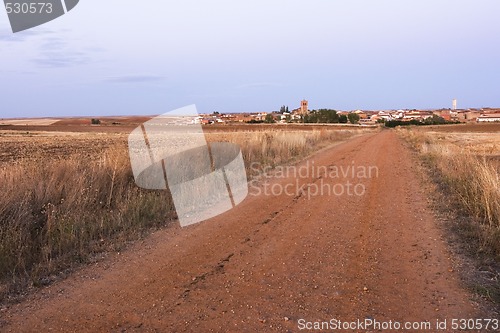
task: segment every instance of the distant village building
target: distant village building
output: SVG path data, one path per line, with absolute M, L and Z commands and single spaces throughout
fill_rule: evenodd
M 477 122 L 500 122 L 500 113 L 493 113 L 491 114 L 482 114 L 478 117 L 477 118 Z
M 367 113 L 363 111 L 359 110 L 357 110 L 353 112 L 359 116 L 359 119 L 367 119 L 368 117 Z
M 441 117 L 447 121 L 451 121 L 452 119 L 452 115 L 451 110 L 447 109 L 439 109 L 441 110 L 437 110 L 433 111 L 433 114 L 438 116 Z
M 467 111 L 465 112 L 464 113 L 464 120 L 467 121 L 476 121 L 478 117 L 479 117 L 481 113 L 478 111 Z
M 306 100 L 302 100 L 301 102 L 300 113 L 303 114 L 307 114 L 308 112 L 308 101 Z
M 268 113 L 266 112 L 262 112 L 257 114 L 254 116 L 255 121 L 264 121 Z
M 435 115 L 443 118 L 448 121 L 467 122 L 475 121 L 481 123 L 500 122 L 500 108 L 482 108 L 480 109 L 460 109 L 456 110 L 448 109 L 426 110 L 407 109 L 374 111 L 368 110 L 356 110 L 351 112 L 359 115 L 359 124 L 373 124 L 378 121 L 389 121 L 393 120 L 404 121 L 422 121 Z M 249 123 L 262 122 L 266 121 L 266 116 L 271 115 L 276 122 L 280 123 L 299 122 L 305 120 L 305 115 L 309 114 L 308 104 L 308 100 L 301 100 L 299 108 L 295 109 L 291 112 L 282 112 L 273 111 L 272 113 L 268 112 L 236 113 L 223 114 L 216 112 L 209 114 L 204 114 L 192 119 L 192 123 L 206 125 L 213 124 L 236 123 Z M 337 115 L 349 115 L 350 111 L 338 111 Z
M 403 117 L 402 120 L 405 121 L 418 120 L 422 119 L 422 117 L 419 111 L 407 111 L 409 112 L 405 112 Z
M 309 112 L 308 107 L 308 101 L 306 100 L 302 100 L 301 103 L 300 107 L 296 109 L 293 109 L 292 112 L 293 115 L 301 116 L 305 115 Z

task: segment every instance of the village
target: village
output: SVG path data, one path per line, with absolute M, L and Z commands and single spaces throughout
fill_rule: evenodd
M 425 110 L 409 109 L 387 110 L 352 110 L 348 111 L 340 110 L 336 110 L 337 115 L 340 117 L 344 116 L 351 123 L 362 125 L 372 125 L 389 121 L 401 121 L 405 122 L 416 121 L 423 121 L 434 116 L 440 117 L 448 122 L 459 122 L 463 123 L 472 122 L 500 122 L 500 108 L 483 108 L 461 109 L 456 109 L 456 100 L 454 99 L 452 108 L 444 109 Z M 223 113 L 215 112 L 211 114 L 202 114 L 196 119 L 196 123 L 200 123 L 204 125 L 215 124 L 244 123 L 276 123 L 280 124 L 293 123 L 302 123 L 307 122 L 308 115 L 312 114 L 318 110 L 309 110 L 309 102 L 306 100 L 302 100 L 299 107 L 295 109 L 289 110 L 288 106 L 282 106 L 279 111 L 244 113 Z M 357 115 L 354 117 L 347 117 L 351 114 Z

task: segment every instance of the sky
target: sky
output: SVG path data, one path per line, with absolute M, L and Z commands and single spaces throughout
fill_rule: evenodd
M 82 0 L 73 10 L 56 20 L 20 33 L 12 34 L 5 9 L 0 8 L 0 118 L 111 115 L 155 115 L 195 103 L 199 112 L 254 112 L 278 110 L 282 104 L 296 109 L 303 98 L 309 100 L 310 109 L 329 108 L 340 110 L 370 109 L 431 108 L 451 107 L 452 99 L 457 98 L 459 108 L 480 107 L 500 107 L 500 0 L 465 1 L 461 0 L 301 0 L 242 0 L 182 1 Z

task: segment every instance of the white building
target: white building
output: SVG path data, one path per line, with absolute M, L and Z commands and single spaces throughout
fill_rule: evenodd
M 477 122 L 500 122 L 500 113 L 495 113 L 493 114 L 484 114 L 480 115 L 477 119 Z

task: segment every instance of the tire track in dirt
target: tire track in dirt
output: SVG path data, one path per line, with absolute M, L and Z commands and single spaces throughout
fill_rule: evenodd
M 409 153 L 391 130 L 355 138 L 345 143 L 323 151 L 310 158 L 317 166 L 327 167 L 357 165 L 378 167 L 380 176 L 364 180 L 366 194 L 360 197 L 327 195 L 310 197 L 306 195 L 250 196 L 237 208 L 203 223 L 183 229 L 173 227 L 156 233 L 145 241 L 96 265 L 82 269 L 66 280 L 41 290 L 22 303 L 12 307 L 1 315 L 9 325 L 1 329 L 10 332 L 34 332 L 51 330 L 57 332 L 138 332 L 227 331 L 250 332 L 263 331 L 296 332 L 299 318 L 311 321 L 337 319 L 348 320 L 371 318 L 379 320 L 422 321 L 427 320 L 477 317 L 468 295 L 461 287 L 448 259 L 449 255 L 427 203 Z M 299 179 L 299 186 L 324 183 L 332 185 L 337 181 L 322 174 Z M 297 181 L 294 177 L 272 181 L 284 185 Z

